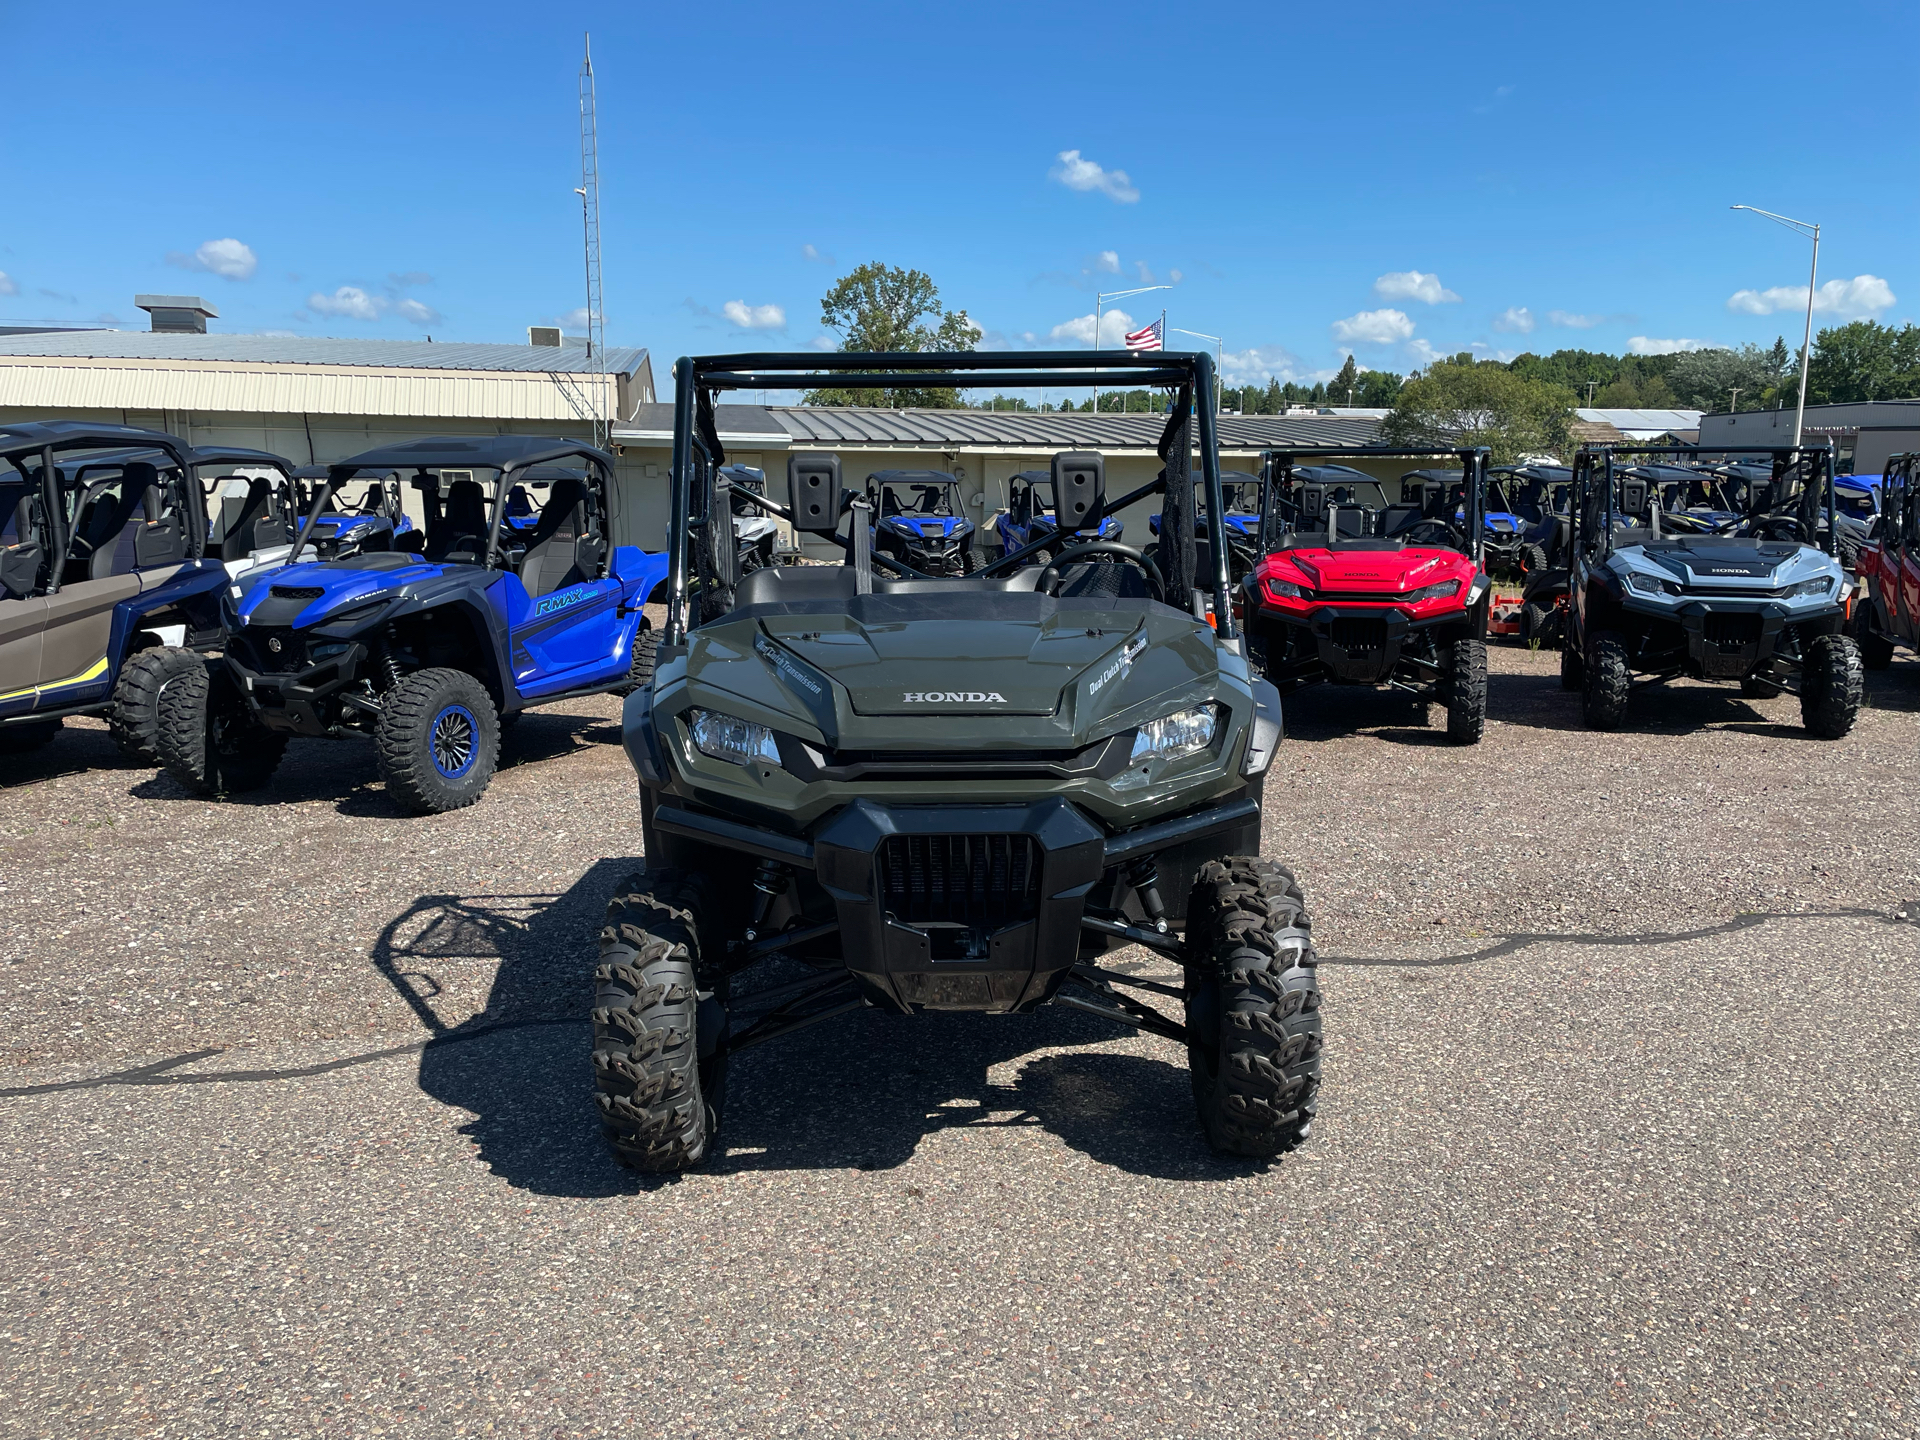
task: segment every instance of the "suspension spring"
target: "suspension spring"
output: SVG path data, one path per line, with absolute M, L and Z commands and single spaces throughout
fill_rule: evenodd
M 384 692 L 398 685 L 402 678 L 402 672 L 393 652 L 399 639 L 390 623 L 385 638 L 374 646 L 373 656 L 375 672 L 379 682 L 377 688 Z

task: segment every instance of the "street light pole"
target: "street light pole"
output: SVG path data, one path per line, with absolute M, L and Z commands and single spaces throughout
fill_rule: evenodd
M 1733 205 L 1731 209 L 1749 211 L 1780 224 L 1811 240 L 1812 250 L 1807 308 L 1800 364 L 1800 378 L 1793 443 L 1796 449 L 1801 445 L 1806 397 L 1809 377 L 1811 330 L 1817 279 L 1817 266 L 1821 227 L 1817 223 L 1801 221 L 1745 205 Z
M 1101 349 L 1101 323 L 1105 299 L 1112 298 L 1117 300 L 1148 292 L 1173 288 L 1172 286 L 1163 284 L 1138 287 L 1120 292 L 1096 293 L 1096 324 L 1093 339 L 1093 347 L 1096 353 Z M 1093 391 L 1093 403 L 1094 413 L 1098 414 L 1098 400 L 1099 390 L 1096 382 Z
M 1219 337 L 1177 328 L 1170 332 L 1185 334 L 1215 343 L 1217 355 L 1216 376 L 1216 394 L 1214 398 L 1216 403 L 1216 414 L 1220 410 L 1223 397 L 1224 380 L 1219 370 L 1223 363 L 1223 343 Z

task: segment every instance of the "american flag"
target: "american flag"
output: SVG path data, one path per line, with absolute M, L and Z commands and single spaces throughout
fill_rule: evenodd
M 1125 336 L 1125 344 L 1128 349 L 1138 351 L 1157 351 L 1163 348 L 1164 317 L 1144 327 Z

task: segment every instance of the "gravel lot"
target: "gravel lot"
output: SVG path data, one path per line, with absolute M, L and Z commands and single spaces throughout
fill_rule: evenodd
M 1314 1142 L 1270 1168 L 1216 1160 L 1198 1139 L 1177 1048 L 1068 1011 L 1008 1020 L 855 1014 L 741 1059 L 719 1160 L 676 1183 L 640 1183 L 603 1157 L 591 1116 L 583 1015 L 599 910 L 637 859 L 637 806 L 609 700 L 527 718 L 488 797 L 470 811 L 420 821 L 388 807 L 368 748 L 298 740 L 271 791 L 216 805 L 116 760 L 103 728 L 86 723 L 0 775 L 0 999 L 8 1018 L 0 1096 L 0 1436 L 718 1435 L 869 1436 L 1908 1436 L 1920 1434 L 1920 1200 L 1920 663 L 1871 677 L 1871 707 L 1845 742 L 1805 740 L 1795 703 L 1688 685 L 1645 697 L 1630 733 L 1586 733 L 1548 655 L 1496 650 L 1487 741 L 1459 752 L 1382 696 L 1320 690 L 1296 698 L 1268 799 L 1266 849 L 1301 872 L 1326 964 L 1328 1078 Z

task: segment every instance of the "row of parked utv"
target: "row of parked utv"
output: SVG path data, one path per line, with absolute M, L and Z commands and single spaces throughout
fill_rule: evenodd
M 190 447 L 170 434 L 81 421 L 0 426 L 0 750 L 16 752 L 50 742 L 69 716 L 101 715 L 126 756 L 165 768 L 201 792 L 243 791 L 267 784 L 292 735 L 371 738 L 390 792 L 405 808 L 428 813 L 470 804 L 487 788 L 502 732 L 528 706 L 629 688 L 646 677 L 653 649 L 641 608 L 662 586 L 665 557 L 610 544 L 611 457 L 581 442 L 507 436 L 429 440 L 390 446 L 333 465 L 300 467 L 264 451 Z

